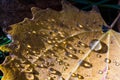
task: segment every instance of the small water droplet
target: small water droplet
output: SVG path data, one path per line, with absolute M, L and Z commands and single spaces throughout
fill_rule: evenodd
M 61 64 L 62 66 L 63 62 L 61 59 L 57 59 L 57 63 L 58 62 L 60 66 Z
M 65 36 L 66 35 L 60 34 L 60 37 L 64 38 Z
M 55 37 L 56 35 L 57 34 L 53 33 L 52 36 Z
M 48 69 L 50 70 L 50 73 L 56 75 L 61 76 L 62 74 L 58 71 L 52 68 Z
M 73 73 L 72 76 L 73 77 L 77 77 L 79 79 L 83 79 L 85 78 L 81 75 Z
M 92 66 L 92 64 L 86 61 L 82 61 L 81 65 L 79 66 L 82 66 L 86 68 L 91 68 Z M 81 62 L 81 61 L 80 60 L 80 62 Z
M 116 62 L 115 64 L 116 66 L 120 66 L 120 63 Z
M 78 53 L 83 54 L 84 54 L 84 52 L 80 50 L 78 50 Z
M 32 31 L 33 34 L 36 34 L 36 31 Z
M 48 77 L 47 80 L 54 80 L 52 77 Z
M 51 19 L 52 22 L 55 22 L 55 19 Z
M 21 66 L 17 63 L 15 63 L 16 68 L 17 67 L 19 67 Z
M 76 74 L 74 73 L 73 72 L 72 77 L 76 77 Z
M 27 46 L 28 48 L 32 48 L 31 47 L 28 43 Z
M 31 51 L 34 53 L 36 53 L 36 51 Z
M 24 72 L 32 72 L 33 70 L 33 68 L 31 67 L 27 67 L 29 68 L 26 68 Z
M 78 59 L 78 57 L 77 56 L 70 53 L 71 52 L 67 52 L 64 54 L 70 58 L 74 59 Z
M 34 75 L 32 74 L 26 73 L 26 76 L 27 80 L 34 80 Z
M 83 46 L 85 46 L 85 44 L 83 43 L 80 44 Z
M 40 64 L 39 66 L 38 64 L 38 67 L 43 68 L 47 68 L 44 64 Z
M 56 47 L 58 47 L 58 44 L 53 45 Z
M 103 74 L 103 71 L 101 70 L 98 71 L 99 74 Z
M 66 66 L 70 66 L 70 64 L 66 63 L 63 64 Z
M 111 60 L 107 58 L 106 57 L 104 61 L 107 63 L 111 63 Z
M 78 24 L 76 25 L 80 28 L 82 28 L 84 27 L 80 24 Z
M 77 46 L 80 47 L 79 45 L 84 46 L 82 47 L 87 47 L 87 45 L 86 44 L 81 42 L 82 41 L 79 41 Z
M 49 44 L 53 42 L 49 40 L 47 41 Z
M 99 54 L 95 55 L 99 58 L 103 57 Z
M 78 79 L 83 79 L 85 78 L 81 75 L 78 75 Z

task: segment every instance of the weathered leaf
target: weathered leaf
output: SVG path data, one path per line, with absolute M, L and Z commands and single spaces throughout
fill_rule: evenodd
M 4 75 L 3 80 L 82 80 L 105 80 L 104 77 L 108 79 L 107 80 L 111 79 L 112 80 L 119 80 L 120 76 L 119 72 L 119 61 L 120 63 L 119 55 L 120 57 L 119 50 L 119 33 L 114 32 L 113 30 L 109 30 L 108 32 L 104 33 L 102 31 L 101 27 L 104 23 L 105 24 L 100 15 L 100 14 L 94 11 L 87 12 L 81 11 L 78 10 L 69 4 L 63 4 L 63 11 L 59 12 L 50 9 L 44 10 L 43 10 L 36 8 L 32 8 L 33 17 L 32 19 L 28 19 L 26 18 L 23 22 L 13 25 L 12 24 L 13 30 L 9 32 L 13 36 L 14 41 L 9 47 L 14 55 L 13 57 L 9 57 L 6 61 L 7 63 L 1 66 L 1 68 L 4 73 Z

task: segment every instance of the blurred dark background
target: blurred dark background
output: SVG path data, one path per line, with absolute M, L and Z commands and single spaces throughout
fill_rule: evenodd
M 31 9 L 31 7 L 38 7 L 43 9 L 50 8 L 55 9 L 53 10 L 61 11 L 62 9 L 61 0 L 0 0 L 0 27 L 4 28 L 9 26 L 9 25 L 17 23 L 23 20 L 25 17 L 32 18 Z M 116 17 L 118 15 L 118 11 L 120 10 L 116 9 L 107 7 L 102 7 L 98 6 L 100 12 L 103 18 L 108 25 L 110 25 Z M 79 9 L 81 10 L 85 7 L 89 5 L 90 4 L 83 4 L 78 1 L 85 1 L 83 0 L 66 0 L 68 1 L 73 5 Z M 119 0 L 106 0 L 106 1 L 106 2 L 102 4 L 118 4 Z M 87 0 L 87 1 L 96 2 L 96 3 L 100 1 L 105 1 L 105 0 Z M 84 9 L 85 11 L 89 11 L 93 8 L 91 7 L 86 8 L 88 9 Z M 118 31 L 118 27 L 114 27 L 115 30 Z M 116 26 L 120 25 L 120 24 L 116 24 Z

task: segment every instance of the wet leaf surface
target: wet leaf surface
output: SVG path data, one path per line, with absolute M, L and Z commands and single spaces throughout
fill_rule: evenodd
M 55 11 L 50 9 L 42 10 L 38 8 L 33 7 L 32 9 L 33 17 L 32 19 L 25 18 L 24 21 L 17 24 L 12 25 L 13 29 L 9 32 L 12 36 L 14 40 L 14 42 L 9 46 L 8 46 L 12 51 L 11 53 L 15 55 L 9 59 L 7 59 L 7 63 L 3 65 L 0 67 L 4 73 L 3 80 L 76 80 L 74 79 L 83 80 L 106 80 L 104 79 L 109 80 L 109 79 L 113 80 L 117 80 L 120 78 L 119 69 L 119 64 L 120 60 L 118 56 L 120 56 L 119 51 L 120 53 L 119 46 L 119 38 L 120 34 L 111 30 L 110 30 L 105 33 L 102 32 L 102 25 L 105 24 L 105 23 L 98 12 L 92 11 L 88 12 L 80 11 L 69 4 L 64 4 L 63 2 L 63 10 L 60 12 Z

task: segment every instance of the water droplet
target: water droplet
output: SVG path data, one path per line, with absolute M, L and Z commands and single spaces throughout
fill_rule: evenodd
M 16 68 L 17 67 L 19 67 L 21 66 L 17 63 L 15 63 Z
M 33 34 L 36 34 L 36 31 L 32 31 Z
M 81 75 L 73 73 L 72 76 L 73 77 L 77 77 L 79 79 L 83 79 L 85 78 Z
M 116 66 L 120 66 L 120 63 L 116 62 L 115 64 Z
M 60 36 L 60 37 L 64 38 L 65 37 L 64 33 L 59 31 L 58 33 Z
M 60 66 L 61 64 L 62 66 L 63 62 L 61 59 L 57 59 L 57 63 L 58 62 Z
M 103 71 L 101 70 L 98 71 L 99 74 L 103 74 Z
M 99 54 L 95 55 L 99 58 L 103 57 Z
M 40 64 L 39 66 L 38 64 L 38 67 L 43 68 L 47 68 L 44 64 Z
M 52 22 L 55 22 L 55 19 L 51 19 Z
M 36 51 L 31 51 L 34 53 L 36 53 Z
M 55 37 L 56 35 L 57 34 L 53 33 L 52 36 Z
M 98 40 L 92 40 L 89 45 L 90 49 L 93 50 L 98 51 L 102 49 L 102 45 L 100 41 Z
M 27 67 L 29 68 L 26 68 L 24 72 L 33 72 L 33 68 L 31 67 Z
M 76 77 L 76 74 L 74 73 L 73 72 L 72 77 Z
M 47 80 L 54 80 L 52 77 L 48 77 Z
M 32 48 L 31 47 L 28 43 L 27 46 L 28 48 Z
M 85 46 L 85 44 L 83 43 L 80 44 L 83 46 Z
M 66 48 L 71 49 L 73 49 L 71 44 L 67 44 L 66 47 Z
M 50 70 L 50 73 L 56 75 L 61 76 L 62 74 L 58 71 L 52 68 L 48 69 Z
M 27 80 L 34 80 L 34 75 L 32 74 L 26 73 L 26 76 Z
M 53 42 L 49 40 L 47 41 L 49 44 Z
M 81 75 L 78 75 L 78 79 L 83 79 L 85 78 Z
M 83 54 L 84 54 L 84 52 L 80 50 L 78 50 L 78 53 Z
M 66 41 L 64 41 L 63 44 L 66 44 Z
M 82 66 L 86 68 L 91 68 L 92 67 L 92 63 L 91 65 L 90 63 L 86 61 L 82 61 L 81 65 L 79 66 Z
M 67 52 L 64 54 L 70 58 L 74 59 L 78 59 L 78 57 L 77 56 L 70 53 L 71 52 Z
M 58 44 L 55 44 L 55 47 L 58 47 Z
M 80 24 L 78 24 L 76 25 L 80 28 L 82 28 L 84 27 Z
M 70 64 L 66 63 L 63 64 L 66 66 L 70 66 Z
M 107 58 L 106 57 L 104 61 L 107 63 L 111 63 L 111 60 Z
M 82 41 L 79 41 L 77 46 L 79 47 L 79 45 L 80 45 L 84 47 L 88 47 L 87 46 L 86 44 L 81 42 Z

